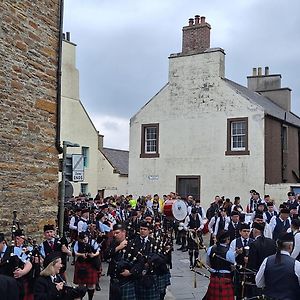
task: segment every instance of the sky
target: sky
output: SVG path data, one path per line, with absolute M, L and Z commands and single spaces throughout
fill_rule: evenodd
M 282 74 L 282 87 L 292 88 L 292 111 L 300 116 L 300 7 L 299 0 L 181 0 L 64 0 L 64 32 L 71 32 L 71 41 L 77 44 L 77 67 L 80 73 L 80 99 L 90 116 L 95 126 L 104 137 L 104 147 L 129 150 L 129 119 L 168 82 L 168 58 L 171 53 L 181 52 L 182 34 L 182 27 L 188 25 L 188 19 L 196 15 L 205 16 L 207 21 L 211 26 L 211 47 L 222 47 L 226 54 L 226 78 L 247 86 L 247 76 L 252 75 L 252 68 L 269 66 L 271 74 Z

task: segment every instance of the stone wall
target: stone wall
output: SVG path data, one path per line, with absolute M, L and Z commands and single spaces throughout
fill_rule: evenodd
M 8 233 L 11 229 L 12 219 L 12 211 L 17 210 L 21 226 L 27 235 L 34 235 L 41 230 L 45 223 L 54 223 L 57 215 L 58 201 L 58 153 L 55 146 L 56 132 L 56 111 L 57 75 L 59 44 L 59 22 L 60 0 L 10 0 L 1 2 L 0 7 L 0 104 L 0 231 Z

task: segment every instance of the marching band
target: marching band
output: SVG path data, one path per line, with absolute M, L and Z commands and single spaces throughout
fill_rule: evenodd
M 171 284 L 172 254 L 174 250 L 173 240 L 181 246 L 178 250 L 187 251 L 191 271 L 195 272 L 194 287 L 196 287 L 196 273 L 210 279 L 207 292 L 203 299 L 211 300 L 222 299 L 298 299 L 300 282 L 299 262 L 300 252 L 300 222 L 299 217 L 300 201 L 293 192 L 288 192 L 288 199 L 281 204 L 278 210 L 268 194 L 263 200 L 256 191 L 251 190 L 251 195 L 245 212 L 237 195 L 233 203 L 227 198 L 216 196 L 214 201 L 206 211 L 201 205 L 200 200 L 194 200 L 192 196 L 184 199 L 174 193 L 164 196 L 162 201 L 157 194 L 153 198 L 149 195 L 136 200 L 132 197 L 116 196 L 103 199 L 85 199 L 81 197 L 72 200 L 66 207 L 65 237 L 57 238 L 55 224 L 45 224 L 44 229 L 44 241 L 40 244 L 25 235 L 20 227 L 16 211 L 13 212 L 11 243 L 9 244 L 3 233 L 0 233 L 0 281 L 18 286 L 12 293 L 18 293 L 17 299 L 27 300 L 82 299 L 86 293 L 89 300 L 93 300 L 95 290 L 100 291 L 100 280 L 102 273 L 102 261 L 108 262 L 107 274 L 110 278 L 109 300 L 160 300 L 165 299 L 167 287 Z M 67 262 L 72 256 L 75 267 L 73 280 L 66 275 Z M 201 258 L 200 251 L 205 252 L 206 258 L 205 263 Z M 76 287 L 66 284 L 72 280 Z M 204 236 L 210 233 L 210 240 Z M 289 286 L 289 292 L 283 285 Z

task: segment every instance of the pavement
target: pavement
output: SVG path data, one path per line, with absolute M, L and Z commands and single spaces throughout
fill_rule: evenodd
M 165 300 L 179 300 L 202 299 L 206 292 L 208 285 L 209 281 L 206 277 L 196 274 L 189 269 L 189 259 L 188 252 L 183 252 L 176 249 L 181 246 L 174 245 L 175 249 L 172 255 L 173 268 L 171 270 L 171 285 L 168 287 L 166 297 L 165 295 Z M 109 276 L 103 275 L 100 281 L 101 291 L 96 291 L 93 299 L 98 300 L 109 299 Z M 68 282 L 72 283 L 74 267 L 69 264 L 67 272 Z M 102 264 L 103 269 L 103 273 L 106 274 L 108 264 L 104 261 Z M 204 250 L 200 250 L 200 257 L 202 261 L 205 261 L 205 254 Z M 202 273 L 208 274 L 207 270 L 201 269 L 196 269 Z M 87 300 L 89 297 L 85 296 L 84 300 Z M 194 287 L 195 283 L 196 278 L 196 288 Z

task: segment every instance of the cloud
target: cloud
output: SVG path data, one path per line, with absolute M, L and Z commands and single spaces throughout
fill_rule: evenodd
M 87 110 L 103 119 L 107 116 L 116 120 L 128 120 L 168 81 L 168 55 L 181 51 L 181 28 L 187 24 L 188 19 L 196 14 L 204 15 L 211 26 L 211 46 L 226 49 L 226 77 L 246 86 L 246 77 L 251 74 L 253 67 L 270 66 L 270 73 L 282 73 L 282 84 L 293 89 L 292 100 L 292 110 L 300 116 L 300 78 L 298 74 L 300 67 L 299 51 L 300 47 L 300 13 L 300 0 L 286 0 L 232 0 L 228 1 L 218 0 L 205 1 L 193 0 L 83 0 L 65 0 L 64 31 L 71 31 L 71 40 L 77 44 L 77 65 L 80 72 L 80 86 L 81 100 Z M 119 136 L 109 136 L 116 133 L 112 128 L 113 124 L 106 129 L 102 121 L 100 130 L 108 130 L 105 134 L 105 138 L 112 141 L 116 138 L 115 146 L 121 140 Z

